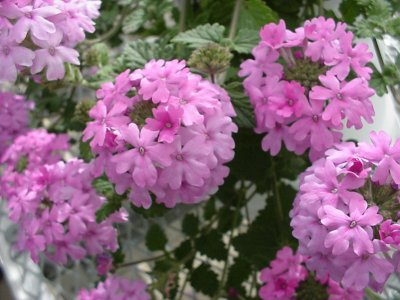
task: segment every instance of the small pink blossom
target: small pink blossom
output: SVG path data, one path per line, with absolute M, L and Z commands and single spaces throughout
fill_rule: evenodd
M 183 110 L 174 106 L 170 106 L 168 110 L 164 108 L 160 108 L 156 110 L 153 110 L 154 119 L 150 118 L 146 119 L 147 125 L 145 127 L 153 131 L 159 131 L 159 141 L 164 142 L 171 143 L 174 139 L 177 132 L 180 126 L 181 118 L 183 114 Z

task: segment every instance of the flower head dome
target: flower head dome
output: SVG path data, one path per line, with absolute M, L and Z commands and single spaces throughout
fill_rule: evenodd
M 154 60 L 147 63 L 144 68 L 132 72 L 128 70 L 118 76 L 115 83 L 105 83 L 97 93 L 99 100 L 88 114 L 94 120 L 89 122 L 84 132 L 84 141 L 90 140 L 91 149 L 97 154 L 96 163 L 99 173 L 105 171 L 109 179 L 116 184 L 117 191 L 121 193 L 130 190 L 129 196 L 134 205 L 148 208 L 151 204 L 151 195 L 155 196 L 157 202 L 162 203 L 171 208 L 178 203 L 193 203 L 202 200 L 219 187 L 230 170 L 224 165 L 233 158 L 234 141 L 231 134 L 238 130 L 231 117 L 235 115 L 228 95 L 220 88 L 202 79 L 199 75 L 191 74 L 183 61 L 172 61 Z

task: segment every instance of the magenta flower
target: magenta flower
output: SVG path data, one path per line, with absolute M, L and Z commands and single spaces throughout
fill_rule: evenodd
M 191 185 L 197 187 L 204 185 L 204 180 L 210 176 L 210 169 L 207 165 L 207 157 L 210 153 L 210 148 L 199 146 L 204 144 L 205 139 L 201 140 L 197 139 L 188 141 L 184 144 L 178 140 L 173 144 L 174 148 L 174 152 L 170 155 L 173 157 L 171 167 L 161 171 L 160 176 L 160 183 L 169 185 L 173 189 L 179 189 L 184 181 L 188 182 Z
M 163 166 L 167 166 L 171 164 L 171 160 L 170 156 L 173 151 L 171 147 L 163 147 L 155 141 L 155 139 L 159 133 L 143 128 L 140 130 L 135 124 L 131 123 L 128 128 L 121 129 L 121 137 L 128 143 L 134 147 L 133 149 L 127 150 L 125 152 L 117 154 L 112 158 L 112 162 L 116 163 L 116 167 L 117 173 L 121 174 L 130 171 L 135 182 L 139 187 L 151 186 L 154 185 L 157 179 L 157 171 L 154 163 L 158 163 Z
M 53 80 L 62 79 L 65 75 L 65 70 L 64 63 L 67 62 L 77 65 L 81 64 L 80 63 L 78 58 L 80 54 L 75 50 L 64 46 L 60 44 L 63 37 L 61 32 L 58 31 L 50 36 L 47 40 L 35 40 L 35 43 L 43 49 L 35 50 L 35 56 L 32 67 L 32 74 L 36 74 L 40 72 L 47 67 L 46 76 L 48 80 Z
M 113 260 L 112 256 L 108 253 L 103 253 L 96 256 L 96 270 L 99 275 L 103 276 L 107 274 L 108 272 L 112 270 L 113 266 Z
M 123 114 L 126 110 L 127 106 L 122 103 L 117 103 L 110 109 L 105 105 L 103 101 L 98 101 L 94 107 L 89 111 L 89 116 L 96 121 L 89 122 L 83 133 L 83 140 L 87 141 L 92 138 L 93 138 L 90 143 L 93 147 L 97 145 L 102 147 L 105 143 L 107 138 L 107 133 L 112 133 L 113 129 L 116 128 L 127 125 L 131 119 Z
M 20 250 L 26 250 L 29 252 L 32 259 L 35 263 L 39 263 L 39 254 L 45 250 L 46 245 L 45 238 L 40 233 L 40 223 L 36 220 L 31 220 L 28 225 L 27 222 L 21 223 L 25 225 L 23 231 L 19 233 L 17 244 L 17 248 Z
M 104 102 L 104 108 L 94 107 L 91 116 L 94 120 L 88 123 L 84 133 L 84 141 L 92 139 L 90 145 L 96 157 L 94 165 L 95 174 L 100 175 L 105 172 L 110 181 L 114 183 L 118 194 L 127 193 L 132 204 L 139 207 L 149 208 L 153 200 L 168 207 L 173 207 L 178 203 L 196 203 L 207 198 L 209 194 L 217 190 L 229 173 L 229 168 L 223 165 L 233 159 L 235 144 L 231 134 L 238 129 L 231 119 L 235 114 L 229 96 L 223 89 L 203 79 L 198 75 L 190 73 L 184 62 L 158 60 L 147 63 L 143 69 L 136 70 L 132 73 L 128 70 L 118 76 L 115 83 L 104 83 L 96 96 Z M 110 124 L 109 111 L 116 107 L 124 107 L 114 117 L 125 117 L 128 123 Z
M 143 281 L 138 280 L 134 281 L 120 277 L 112 276 L 107 278 L 107 280 L 103 282 L 100 282 L 96 288 L 89 290 L 84 290 L 84 289 L 80 291 L 77 300 L 98 300 L 119 299 L 150 300 L 151 298 L 149 294 L 146 290 L 147 286 Z
M 332 253 L 335 255 L 340 255 L 347 251 L 351 241 L 355 253 L 360 256 L 365 253 L 373 253 L 372 234 L 372 226 L 379 224 L 384 218 L 376 212 L 380 209 L 376 206 L 368 208 L 367 202 L 352 199 L 349 203 L 349 215 L 346 215 L 343 211 L 328 205 L 324 206 L 323 209 L 326 214 L 321 220 L 322 224 L 332 229 L 328 234 L 325 240 L 325 247 L 332 247 Z
M 0 59 L 2 66 L 0 69 L 0 80 L 4 80 L 9 81 L 14 83 L 17 78 L 17 67 L 28 67 L 32 66 L 33 60 L 35 56 L 34 52 L 27 48 L 23 47 L 16 43 L 12 37 L 7 34 L 0 34 Z
M 252 53 L 255 59 L 249 59 L 245 61 L 240 65 L 241 69 L 238 74 L 242 77 L 249 77 L 244 80 L 244 85 L 248 84 L 252 85 L 254 81 L 255 82 L 261 82 L 263 79 L 263 73 L 273 76 L 281 77 L 283 72 L 283 67 L 276 62 L 279 57 L 279 53 L 266 45 L 266 44 L 261 43 L 253 49 Z
M 286 36 L 286 26 L 284 20 L 279 20 L 281 21 L 277 25 L 273 23 L 268 24 L 263 27 L 260 31 L 260 36 L 261 40 L 265 42 L 268 46 L 274 49 L 280 48 L 283 44 L 285 40 Z
M 167 102 L 171 94 L 170 89 L 179 90 L 182 86 L 183 79 L 186 75 L 188 71 L 184 63 L 177 60 L 169 61 L 166 62 L 162 60 L 156 61 L 152 60 L 146 64 L 146 68 L 144 72 L 140 71 L 145 76 L 141 81 L 141 88 L 139 93 L 142 95 L 144 100 L 152 99 L 153 103 Z
M 321 17 L 305 22 L 303 27 L 296 28 L 294 32 L 287 30 L 283 19 L 277 24 L 269 23 L 260 30 L 260 42 L 252 51 L 254 58 L 244 61 L 238 74 L 244 78 L 243 85 L 253 107 L 256 121 L 256 132 L 266 134 L 264 150 L 277 154 L 280 150 L 280 141 L 275 142 L 272 148 L 272 142 L 275 137 L 280 140 L 276 130 L 276 124 L 288 128 L 293 142 L 286 146 L 290 151 L 301 154 L 308 150 L 309 158 L 314 161 L 323 156 L 325 151 L 335 143 L 340 141 L 342 135 L 338 131 L 343 129 L 343 120 L 349 127 L 361 128 L 364 121 L 371 123 L 375 112 L 369 98 L 375 93 L 368 86 L 370 68 L 365 66 L 372 59 L 371 54 L 365 44 L 352 45 L 353 35 L 347 33 L 345 24 Z M 356 78 L 348 79 L 349 74 L 356 73 Z M 314 116 L 315 124 L 309 118 Z M 321 102 L 320 106 L 315 104 Z
M 372 69 L 364 65 L 366 65 L 372 59 L 373 55 L 372 53 L 368 51 L 368 45 L 364 43 L 359 43 L 353 48 L 352 44 L 353 38 L 353 33 L 349 32 L 343 34 L 340 38 L 341 47 L 343 52 L 336 54 L 332 62 L 328 64 L 334 66 L 329 70 L 328 74 L 336 75 L 339 80 L 344 80 L 348 75 L 351 69 L 355 71 L 357 75 L 366 79 L 369 80 L 371 76 Z
M 340 83 L 338 79 L 334 75 L 329 75 L 325 76 L 321 75 L 319 79 L 324 86 L 325 87 L 317 86 L 313 87 L 310 93 L 311 99 L 316 100 L 320 100 L 324 101 L 330 99 L 331 101 L 326 108 L 322 116 L 324 120 L 331 121 L 335 125 L 341 125 L 343 111 L 347 109 L 352 109 L 349 106 L 349 102 L 358 101 L 359 95 L 363 93 L 362 91 L 365 87 L 361 79 L 359 78 L 354 79 L 347 83 Z
M 326 160 L 321 166 L 316 167 L 313 174 L 304 178 L 304 182 L 299 189 L 304 193 L 304 200 L 314 203 L 314 201 L 323 201 L 321 203 L 336 206 L 339 201 L 341 201 L 347 205 L 349 205 L 349 201 L 352 199 L 357 202 L 361 202 L 364 201 L 362 196 L 358 193 L 351 191 L 352 189 L 356 189 L 363 185 L 365 181 L 361 179 L 360 180 L 351 176 L 346 176 L 340 179 L 337 177 L 340 175 L 339 171 L 330 160 Z
M 150 118 L 146 119 L 146 128 L 153 131 L 159 131 L 159 136 L 158 140 L 161 142 L 171 143 L 175 138 L 176 133 L 177 133 L 180 126 L 181 118 L 183 114 L 183 110 L 180 108 L 172 106 L 168 106 L 168 110 L 164 108 L 153 109 L 154 119 Z
M 298 142 L 306 140 L 309 140 L 313 148 L 318 151 L 321 151 L 330 147 L 337 142 L 339 142 L 342 136 L 342 134 L 336 131 L 332 130 L 335 127 L 330 122 L 323 119 L 323 104 L 313 101 L 309 105 L 305 106 L 304 111 L 304 115 L 293 123 L 289 130 L 289 132 L 296 141 Z
M 307 99 L 304 94 L 304 88 L 298 83 L 294 81 L 289 82 L 285 82 L 284 85 L 282 94 L 270 97 L 271 108 L 275 110 L 278 115 L 285 117 L 290 117 L 294 114 L 298 118 L 303 112 L 307 104 Z
M 85 32 L 93 32 L 95 28 L 93 20 L 99 15 L 100 1 L 96 0 L 86 1 L 42 1 L 35 1 L 21 0 L 19 1 L 2 1 L 0 16 L 0 49 L 4 50 L 0 53 L 0 58 L 5 64 L 5 68 L 0 69 L 0 80 L 15 82 L 17 75 L 17 71 L 22 71 L 26 67 L 31 67 L 33 62 L 32 74 L 38 73 L 47 66 L 47 80 L 54 80 L 62 79 L 65 73 L 64 65 L 65 61 L 79 66 L 78 52 L 72 48 L 85 39 Z M 40 77 L 33 76 L 34 80 L 38 82 Z M 5 38 L 10 40 L 6 43 L 1 40 Z M 7 56 L 3 60 L 1 56 Z
M 19 10 L 17 11 L 14 10 L 12 14 L 11 11 L 5 12 L 5 15 L 11 18 L 16 18 L 18 19 L 11 31 L 11 35 L 15 40 L 16 42 L 21 43 L 26 37 L 29 31 L 31 30 L 32 36 L 40 40 L 46 40 L 52 36 L 56 31 L 55 25 L 46 18 L 53 16 L 61 12 L 56 7 L 50 6 L 45 6 L 39 7 L 30 5 L 26 5 L 17 9 Z
M 305 37 L 310 40 L 305 51 L 305 55 L 311 58 L 315 62 L 322 58 L 326 61 L 331 61 L 335 56 L 337 52 L 332 42 L 345 33 L 346 24 L 342 23 L 335 24 L 334 19 L 326 19 L 323 17 L 313 18 L 311 21 L 306 21 L 304 25 L 304 29 Z
M 389 135 L 382 131 L 378 132 L 373 131 L 370 135 L 372 145 L 365 143 L 360 143 L 361 154 L 375 164 L 375 169 L 373 172 L 372 180 L 381 184 L 385 184 L 388 179 L 389 175 L 396 184 L 400 184 L 400 140 L 397 140 L 395 144 L 391 147 L 392 141 Z
M 273 157 L 280 152 L 282 145 L 282 141 L 288 150 L 295 150 L 296 144 L 292 136 L 289 131 L 289 127 L 276 122 L 276 127 L 270 129 L 266 136 L 262 139 L 262 149 L 265 151 L 269 151 Z
M 400 224 L 398 223 L 392 223 L 392 220 L 389 219 L 380 224 L 379 233 L 381 240 L 388 244 L 395 246 L 395 247 L 400 245 Z
M 384 284 L 387 280 L 390 275 L 393 271 L 393 265 L 388 261 L 375 255 L 367 255 L 369 254 L 363 256 L 356 259 L 347 269 L 341 282 L 345 288 L 352 288 L 359 291 L 363 290 L 367 286 L 372 282 L 374 282 L 382 288 Z

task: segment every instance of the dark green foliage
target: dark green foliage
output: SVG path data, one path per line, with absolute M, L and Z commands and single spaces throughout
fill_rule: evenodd
M 289 225 L 289 211 L 292 206 L 292 202 L 295 196 L 295 191 L 290 187 L 286 185 L 280 184 L 279 191 L 279 198 L 275 196 L 267 198 L 267 207 L 260 212 L 255 220 L 251 224 L 247 232 L 240 235 L 234 238 L 233 243 L 234 247 L 240 254 L 240 256 L 248 262 L 254 265 L 257 270 L 267 266 L 269 261 L 274 258 L 276 253 L 282 246 L 294 243 L 293 237 L 291 235 L 291 229 Z M 279 209 L 276 201 L 280 201 L 282 213 L 282 220 L 280 217 Z
M 228 289 L 233 287 L 237 290 L 243 294 L 244 290 L 242 283 L 246 281 L 248 279 L 252 272 L 252 267 L 244 258 L 243 260 L 240 256 L 235 259 L 234 263 L 230 266 L 226 285 L 226 289 L 229 290 Z
M 145 242 L 148 249 L 152 251 L 164 250 L 166 245 L 168 241 L 167 237 L 164 231 L 159 224 L 152 224 L 148 230 L 146 235 Z
M 193 214 L 186 214 L 182 222 L 182 232 L 187 235 L 191 237 L 193 237 L 198 233 L 199 229 L 199 219 Z
M 222 235 L 216 230 L 212 230 L 202 235 L 196 240 L 195 244 L 196 250 L 200 252 L 201 254 L 205 255 L 211 259 L 222 260 L 226 259 L 227 251 L 224 244 L 222 240 Z
M 132 210 L 143 217 L 147 219 L 158 218 L 164 216 L 171 209 L 169 209 L 162 204 L 158 204 L 154 200 L 150 208 L 146 209 L 142 207 L 137 207 L 133 205 L 131 205 Z M 154 198 L 153 194 L 151 198 Z
M 192 272 L 190 280 L 191 284 L 195 290 L 201 292 L 206 295 L 211 296 L 213 296 L 217 291 L 218 287 L 218 283 L 217 274 L 211 269 L 209 265 L 205 264 L 202 264 L 198 267 Z

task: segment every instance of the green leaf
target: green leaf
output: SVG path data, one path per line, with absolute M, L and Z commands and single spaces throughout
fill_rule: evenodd
M 229 206 L 223 206 L 218 212 L 218 224 L 217 228 L 219 232 L 223 233 L 227 232 L 232 229 L 233 222 L 234 220 L 236 203 L 232 203 L 233 208 Z M 236 224 L 239 225 L 241 224 L 242 216 L 240 212 L 238 215 L 238 219 L 236 220 Z M 232 192 L 237 194 L 237 191 Z M 233 197 L 237 198 L 235 194 Z
M 98 210 L 96 212 L 96 222 L 99 223 L 100 223 L 106 219 L 112 214 L 115 212 L 116 212 L 122 207 L 122 203 L 118 201 L 108 201 Z
M 88 142 L 83 142 L 81 139 L 79 142 L 79 154 L 80 158 L 81 158 L 86 162 L 90 162 L 94 157 L 94 156 L 91 151 L 91 148 Z
M 179 34 L 172 39 L 172 42 L 179 43 L 187 44 L 191 48 L 199 48 L 206 45 L 210 43 L 215 43 L 219 44 L 223 40 L 224 36 L 225 27 L 217 23 L 211 24 L 200 25 L 194 29 L 183 32 Z
M 124 21 L 123 27 L 122 28 L 124 33 L 127 34 L 134 33 L 145 23 L 146 19 L 146 13 L 144 8 L 138 8 L 133 11 Z
M 247 128 L 240 128 L 238 133 L 234 135 L 235 143 L 236 146 L 234 159 L 229 164 L 231 171 L 230 175 L 223 186 L 219 189 L 223 191 L 227 182 L 231 181 L 233 186 L 238 180 L 247 180 L 255 183 L 259 192 L 265 192 L 268 188 L 268 183 L 271 179 L 271 160 L 269 155 L 262 151 L 261 146 L 262 135 L 254 133 L 253 129 Z
M 235 120 L 239 127 L 250 128 L 254 128 L 255 126 L 253 110 L 249 101 L 249 98 L 245 95 L 243 90 L 243 86 L 241 82 L 233 82 L 225 85 L 226 92 L 227 91 L 231 98 L 232 103 L 235 109 L 237 116 Z
M 198 217 L 193 214 L 186 214 L 182 222 L 182 232 L 188 236 L 193 237 L 198 233 L 199 229 L 199 221 Z
M 233 45 L 233 49 L 238 52 L 246 54 L 251 53 L 251 50 L 256 46 L 259 41 L 259 36 L 258 31 L 249 29 L 239 29 L 235 38 L 234 37 Z
M 191 240 L 185 240 L 175 249 L 174 253 L 175 257 L 180 261 L 185 261 L 185 267 L 189 269 L 191 269 L 193 264 L 194 256 L 192 253 L 194 251 L 193 246 Z
M 28 161 L 29 163 L 27 155 L 23 155 L 18 161 L 15 168 L 18 173 L 22 173 L 27 167 L 28 165 Z
M 190 280 L 192 287 L 197 291 L 204 293 L 205 295 L 212 296 L 217 292 L 218 288 L 218 281 L 217 274 L 207 265 L 203 263 L 198 267 L 195 269 L 191 275 Z
M 119 59 L 118 59 L 116 68 L 118 72 L 123 71 L 129 68 L 133 70 L 138 68 L 142 68 L 149 60 L 154 59 L 164 59 L 169 60 L 174 57 L 174 50 L 172 45 L 166 44 L 162 41 L 151 42 L 142 40 L 135 40 L 137 41 L 130 42 L 126 45 Z
M 169 213 L 170 209 L 161 204 L 156 203 L 153 198 L 151 207 L 147 209 L 140 207 L 140 208 L 133 205 L 131 205 L 131 207 L 134 211 L 135 212 L 139 214 L 143 217 L 147 219 L 158 218 L 164 216 L 168 211 Z M 152 194 L 152 198 L 154 197 Z
M 109 199 L 113 197 L 115 192 L 113 184 L 104 176 L 97 178 L 93 181 L 93 183 L 92 184 L 98 194 L 104 195 L 105 197 Z
M 237 289 L 241 289 L 242 287 L 242 283 L 248 279 L 252 271 L 251 266 L 247 261 L 239 257 L 237 257 L 234 262 L 230 267 L 228 273 L 226 288 L 228 289 L 231 287 L 233 287 Z
M 370 81 L 370 85 L 375 91 L 378 96 L 382 96 L 388 92 L 385 80 L 383 75 L 378 71 L 374 65 L 370 64 L 373 70 L 372 76 Z
M 273 22 L 277 22 L 279 18 L 275 12 L 261 0 L 244 0 L 241 7 L 238 28 L 256 31 L 258 32 L 263 26 L 269 23 Z
M 386 25 L 387 29 L 387 33 L 392 36 L 396 38 L 399 38 L 400 36 L 400 17 L 396 17 L 389 20 Z
M 389 85 L 395 85 L 399 83 L 400 81 L 400 71 L 396 65 L 394 64 L 385 64 L 383 70 L 382 75 L 386 84 Z
M 204 212 L 203 216 L 205 220 L 211 220 L 211 219 L 216 213 L 217 212 L 215 202 L 216 202 L 214 197 L 213 197 L 207 201 L 204 208 Z
M 156 224 L 152 224 L 148 230 L 146 234 L 145 241 L 147 248 L 151 251 L 153 251 L 164 250 L 168 240 L 166 235 L 160 225 Z
M 227 251 L 224 244 L 222 240 L 222 235 L 218 231 L 214 229 L 205 234 L 201 235 L 198 239 L 196 239 L 195 245 L 197 250 L 202 254 L 212 259 L 221 260 L 226 259 Z
M 280 221 L 275 210 L 277 198 L 275 196 L 267 198 L 267 204 L 266 208 L 262 210 L 256 218 L 251 224 L 247 232 L 236 236 L 233 240 L 233 245 L 243 259 L 254 265 L 254 268 L 258 270 L 268 265 L 269 261 L 275 257 L 276 253 L 283 245 L 294 244 L 296 243 L 291 234 L 289 213 L 296 193 L 290 186 L 280 183 L 279 192 L 284 219 Z
M 125 259 L 125 255 L 122 250 L 122 249 L 121 245 L 116 251 L 112 253 L 113 260 L 113 264 L 114 266 L 118 266 L 118 265 L 123 263 Z
M 339 9 L 342 15 L 343 19 L 346 23 L 352 23 L 355 21 L 356 17 L 363 13 L 362 6 L 355 0 L 343 0 L 340 4 Z

